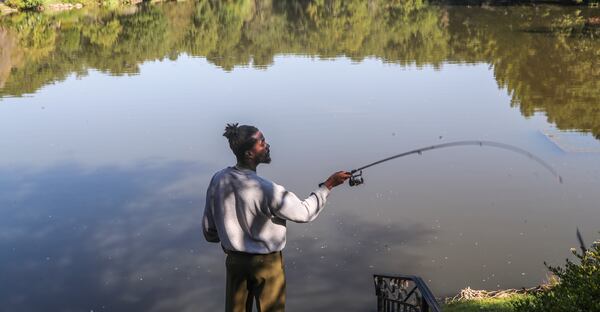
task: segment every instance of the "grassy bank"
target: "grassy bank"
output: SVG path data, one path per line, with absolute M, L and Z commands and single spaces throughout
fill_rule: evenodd
M 513 305 L 514 302 L 524 299 L 527 295 L 516 294 L 505 298 L 493 298 L 483 299 L 463 300 L 443 305 L 442 309 L 445 312 L 511 312 L 515 311 Z

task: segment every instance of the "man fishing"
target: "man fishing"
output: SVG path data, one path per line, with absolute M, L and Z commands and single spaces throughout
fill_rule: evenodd
M 257 175 L 256 168 L 261 163 L 267 164 L 271 162 L 269 145 L 260 131 L 256 127 L 245 125 L 240 126 L 236 123 L 227 125 L 223 135 L 228 139 L 230 147 L 237 159 L 237 164 L 217 172 L 212 178 L 207 191 L 203 222 L 203 233 L 208 242 L 220 243 L 226 254 L 226 311 L 244 311 L 251 312 L 254 300 L 259 312 L 285 311 L 285 276 L 281 251 L 286 245 L 286 220 L 301 223 L 313 221 L 323 209 L 331 189 L 341 184 L 352 175 L 348 172 L 342 171 L 334 173 L 303 201 L 283 187 Z

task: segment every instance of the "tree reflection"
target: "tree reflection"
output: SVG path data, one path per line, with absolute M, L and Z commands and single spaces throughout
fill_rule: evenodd
M 588 131 L 600 139 L 600 70 L 598 66 L 600 58 L 600 42 L 598 29 L 587 28 L 576 20 L 582 21 L 581 11 L 550 7 L 539 9 L 519 7 L 492 10 L 480 9 L 465 11 L 453 10 L 450 21 L 465 21 L 450 30 L 453 36 L 451 51 L 458 52 L 453 58 L 463 61 L 483 61 L 493 65 L 494 74 L 499 86 L 507 89 L 512 99 L 512 105 L 518 106 L 524 116 L 529 117 L 538 112 L 545 112 L 549 122 L 554 123 L 561 129 Z
M 404 1 L 316 0 L 291 1 L 247 0 L 226 1 L 200 0 L 196 2 L 168 3 L 139 7 L 134 11 L 81 11 L 49 15 L 32 13 L 16 14 L 3 18 L 0 23 L 0 59 L 0 96 L 31 94 L 46 84 L 65 79 L 69 74 L 83 75 L 89 67 L 115 75 L 138 73 L 139 64 L 151 60 L 174 59 L 183 53 L 203 58 L 227 71 L 239 66 L 267 67 L 277 54 L 295 54 L 329 58 L 344 56 L 358 62 L 370 56 L 402 65 L 433 66 L 438 68 L 445 62 L 485 62 L 492 66 L 498 85 L 509 92 L 514 106 L 518 106 L 525 117 L 542 111 L 558 128 L 590 132 L 600 139 L 600 52 L 599 29 L 584 23 L 594 12 L 561 7 L 513 7 L 479 8 L 426 6 L 421 0 Z

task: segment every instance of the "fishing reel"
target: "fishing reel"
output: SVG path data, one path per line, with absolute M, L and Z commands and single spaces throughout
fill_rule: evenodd
M 358 171 L 356 170 L 352 170 L 351 172 L 350 170 L 351 176 L 348 181 L 350 186 L 356 186 L 364 183 L 364 180 L 362 176 L 362 170 Z M 319 187 L 322 187 L 325 183 L 325 182 L 319 184 Z
M 351 170 L 351 176 L 349 179 L 349 185 L 352 186 L 356 186 L 364 183 L 364 180 L 362 176 L 362 170 L 357 172 L 358 171 L 353 170 L 352 172 Z

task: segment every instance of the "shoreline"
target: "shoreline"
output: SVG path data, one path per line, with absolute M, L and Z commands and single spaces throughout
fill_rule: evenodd
M 546 284 L 528 288 L 514 289 L 494 290 L 490 291 L 486 290 L 475 290 L 468 287 L 463 289 L 456 295 L 452 297 L 447 297 L 439 300 L 439 304 L 443 307 L 444 311 L 451 312 L 491 311 L 498 312 L 513 312 L 515 303 L 525 299 L 537 293 L 545 291 L 551 288 L 551 284 Z
M 63 2 L 50 0 L 38 6 L 21 8 L 12 6 L 8 4 L 4 1 L 0 2 L 0 16 L 3 16 L 15 13 L 32 12 L 57 12 L 84 9 L 86 7 L 125 7 L 134 6 L 144 2 L 154 3 L 159 2 L 167 2 L 164 0 L 156 0 L 148 1 L 140 0 L 112 1 L 111 0 L 99 2 L 86 0 L 78 2 Z M 174 0 L 179 1 L 181 0 Z
M 22 2 L 23 7 L 17 7 L 6 3 L 6 0 L 0 0 L 0 16 L 4 16 L 9 14 L 29 11 L 46 12 L 54 12 L 67 11 L 75 9 L 81 9 L 85 7 L 104 7 L 127 6 L 133 6 L 144 2 L 153 3 L 173 1 L 177 2 L 186 0 L 112 0 L 98 1 L 84 0 L 80 2 L 61 2 L 53 0 L 39 0 L 42 4 L 35 6 L 28 6 Z M 516 1 L 512 2 L 500 1 L 493 2 L 483 1 L 476 3 L 467 0 L 463 3 L 454 1 L 432 1 L 428 4 L 435 5 L 462 5 L 467 6 L 496 7 L 531 5 L 531 6 L 542 5 L 571 6 L 598 8 L 600 0 L 575 3 L 577 2 L 568 3 L 557 1 L 539 1 L 535 2 L 523 1 Z M 600 25 L 600 20 L 595 19 L 588 22 L 591 25 Z

